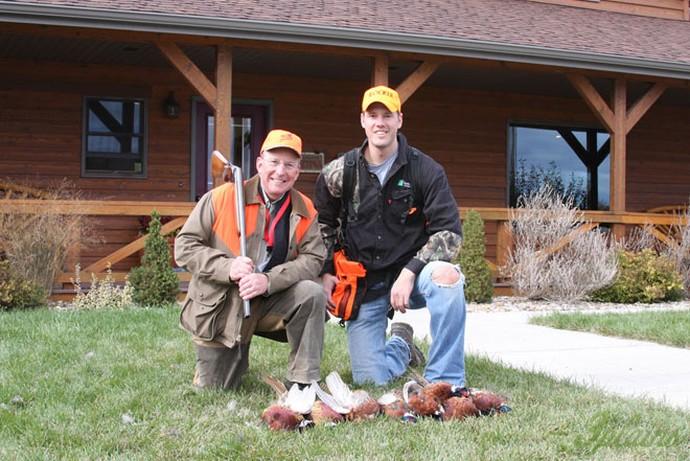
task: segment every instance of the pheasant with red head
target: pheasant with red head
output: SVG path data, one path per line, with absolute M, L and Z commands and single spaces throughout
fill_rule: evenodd
M 302 429 L 312 424 L 310 420 L 304 418 L 305 415 L 310 413 L 315 400 L 315 383 L 302 389 L 297 384 L 293 384 L 289 391 L 281 381 L 271 376 L 267 376 L 263 378 L 266 383 L 271 386 L 278 396 L 278 400 L 263 411 L 261 417 L 271 430 L 289 430 Z

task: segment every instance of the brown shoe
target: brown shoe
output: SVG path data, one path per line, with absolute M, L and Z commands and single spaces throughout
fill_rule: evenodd
M 423 353 L 415 343 L 413 339 L 414 335 L 413 329 L 409 324 L 401 322 L 396 322 L 391 325 L 391 336 L 397 336 L 404 340 L 408 345 L 410 352 L 410 359 L 409 366 L 414 367 L 423 366 L 426 362 L 426 360 Z

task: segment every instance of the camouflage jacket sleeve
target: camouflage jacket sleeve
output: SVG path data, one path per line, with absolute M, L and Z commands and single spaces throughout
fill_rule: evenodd
M 438 260 L 445 261 L 451 261 L 455 258 L 462 243 L 462 235 L 451 231 L 441 231 L 432 234 L 426 244 L 419 250 L 415 256 L 406 266 L 409 269 L 418 274 L 424 266 L 429 262 Z
M 337 243 L 340 229 L 340 218 L 342 203 L 342 192 L 344 161 L 344 155 L 327 164 L 323 169 L 316 182 L 315 197 L 315 205 L 319 213 L 318 218 L 321 235 L 327 250 L 327 254 L 322 273 L 329 273 L 334 274 L 333 259 L 333 253 Z

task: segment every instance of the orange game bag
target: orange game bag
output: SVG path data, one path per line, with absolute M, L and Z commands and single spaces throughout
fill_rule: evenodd
M 365 278 L 366 274 L 366 270 L 360 262 L 348 260 L 343 250 L 339 250 L 334 253 L 334 263 L 336 276 L 338 280 L 335 288 L 331 296 L 331 305 L 328 306 L 328 312 L 332 315 L 340 319 L 341 326 L 346 321 L 356 319 L 361 300 L 364 295 L 366 288 Z

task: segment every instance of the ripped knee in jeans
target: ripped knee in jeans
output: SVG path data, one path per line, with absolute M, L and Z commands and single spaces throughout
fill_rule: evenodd
M 460 273 L 456 266 L 449 263 L 441 265 L 433 269 L 431 276 L 432 280 L 437 286 L 442 287 L 451 287 L 456 285 L 460 281 L 461 277 Z

